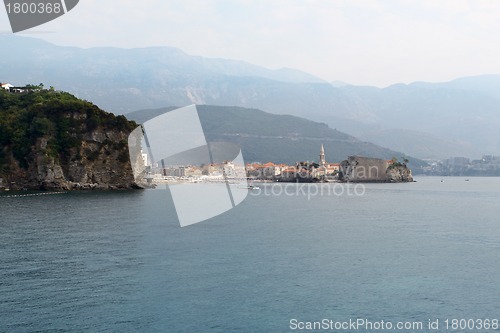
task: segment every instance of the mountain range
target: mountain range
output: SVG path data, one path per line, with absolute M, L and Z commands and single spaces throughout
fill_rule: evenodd
M 270 70 L 246 62 L 223 59 L 214 59 L 188 55 L 181 50 L 169 47 L 156 47 L 135 49 L 101 48 L 86 49 L 57 46 L 38 39 L 1 34 L 0 40 L 5 56 L 0 58 L 0 80 L 16 84 L 43 83 L 72 93 L 81 98 L 90 100 L 108 111 L 124 114 L 137 110 L 177 105 L 200 104 L 255 108 L 276 114 L 289 114 L 325 123 L 331 127 L 371 142 L 421 158 L 441 159 L 453 156 L 479 157 L 483 154 L 500 154 L 500 75 L 486 75 L 459 79 L 443 83 L 425 83 L 397 84 L 384 88 L 351 85 L 337 82 L 333 84 L 315 76 L 293 69 Z

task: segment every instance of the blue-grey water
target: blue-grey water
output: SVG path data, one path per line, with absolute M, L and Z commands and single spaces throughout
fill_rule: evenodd
M 276 184 L 267 184 L 234 209 L 213 219 L 180 229 L 168 191 L 81 192 L 41 196 L 13 197 L 4 193 L 0 198 L 0 332 L 291 332 L 290 319 L 304 322 L 328 319 L 341 322 L 361 318 L 373 321 L 414 322 L 440 319 L 440 330 L 400 330 L 404 332 L 430 331 L 439 332 L 461 330 L 444 329 L 444 319 L 500 319 L 500 178 L 448 178 L 422 177 L 414 184 L 367 184 L 364 192 L 358 187 L 357 192 L 316 195 L 306 191 L 280 193 Z M 473 329 L 466 332 L 482 332 L 487 330 Z M 331 331 L 354 332 L 348 329 Z

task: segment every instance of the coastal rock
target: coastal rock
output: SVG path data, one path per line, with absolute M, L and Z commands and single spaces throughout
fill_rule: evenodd
M 128 156 L 127 146 L 117 149 L 115 140 L 104 144 L 93 141 L 83 141 L 79 149 L 72 149 L 69 154 L 58 158 L 50 156 L 43 142 L 48 138 L 42 138 L 38 144 L 32 147 L 31 155 L 36 156 L 29 165 L 27 169 L 21 167 L 14 157 L 10 156 L 10 172 L 3 176 L 3 186 L 14 190 L 26 189 L 41 190 L 88 190 L 93 189 L 102 190 L 136 188 Z M 121 142 L 127 138 L 127 133 L 115 133 Z M 94 139 L 100 137 L 93 135 Z
M 0 125 L 25 135 L 17 138 L 22 145 L 6 137 L 0 144 L 0 168 L 1 188 L 15 190 L 98 190 L 138 188 L 134 181 L 130 160 L 127 140 L 130 133 L 137 125 L 123 117 L 104 112 L 91 103 L 79 100 L 68 94 L 64 93 L 41 91 L 40 98 L 50 100 L 46 106 L 42 103 L 35 112 L 31 111 L 32 105 L 26 104 L 24 114 L 17 109 L 0 110 L 22 120 Z M 20 103 L 32 96 L 19 96 Z M 12 95 L 8 98 L 16 98 Z
M 405 163 L 401 163 L 396 160 L 388 160 L 365 157 L 357 156 L 349 156 L 347 160 L 341 162 L 340 167 L 339 180 L 347 182 L 413 182 L 413 178 L 410 170 Z
M 404 166 L 397 166 L 390 168 L 387 171 L 387 175 L 389 182 L 414 182 L 413 177 L 411 171 L 408 167 Z

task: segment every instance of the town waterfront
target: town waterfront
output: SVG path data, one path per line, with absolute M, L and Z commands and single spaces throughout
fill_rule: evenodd
M 294 322 L 312 322 L 327 319 L 340 322 L 362 319 L 378 322 L 421 322 L 425 333 L 429 321 L 439 320 L 439 331 L 445 331 L 445 319 L 500 320 L 498 280 L 500 275 L 500 230 L 499 226 L 500 178 L 456 178 L 416 177 L 417 183 L 367 184 L 355 191 L 352 184 L 325 184 L 321 186 L 341 186 L 345 191 L 319 192 L 313 189 L 318 184 L 259 184 L 261 191 L 251 191 L 246 200 L 225 214 L 192 226 L 180 228 L 169 192 L 160 190 L 102 192 L 77 192 L 40 196 L 13 197 L 12 193 L 0 195 L 0 332 L 72 332 L 91 331 L 124 332 L 290 332 Z M 301 191 L 278 191 L 285 186 L 303 186 Z

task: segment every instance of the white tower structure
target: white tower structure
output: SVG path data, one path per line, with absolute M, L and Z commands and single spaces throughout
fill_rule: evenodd
M 325 166 L 326 162 L 325 161 L 325 156 L 324 147 L 322 143 L 319 157 L 319 162 L 320 166 Z

